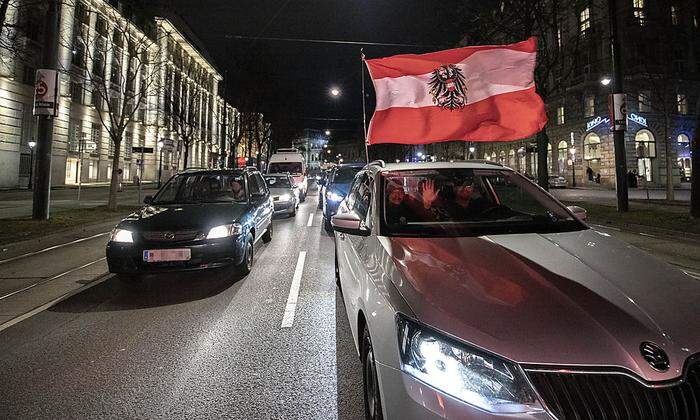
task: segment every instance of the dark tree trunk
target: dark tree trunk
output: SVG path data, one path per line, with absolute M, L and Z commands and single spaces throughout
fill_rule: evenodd
M 189 155 L 189 146 L 186 141 L 184 145 L 184 156 L 183 169 L 187 169 L 188 165 Z
M 691 166 L 692 164 L 691 183 L 690 214 L 693 218 L 700 219 L 700 100 L 696 109 L 696 115 L 695 128 L 691 145 L 692 157 Z
M 538 165 L 537 170 L 537 182 L 543 189 L 547 190 L 549 189 L 548 180 L 549 177 L 548 172 L 548 150 L 549 138 L 547 132 L 547 127 L 545 126 L 537 135 L 537 161 Z
M 7 11 L 9 6 L 10 0 L 3 0 L 0 4 L 0 31 L 4 26 L 4 25 L 6 18 Z
M 112 160 L 112 171 L 111 175 L 108 202 L 108 209 L 111 211 L 117 211 L 117 193 L 119 185 L 119 181 L 120 175 L 119 176 L 120 151 L 121 139 L 117 140 L 118 141 L 110 140 L 114 142 L 114 152 Z M 140 175 L 143 177 L 143 174 Z

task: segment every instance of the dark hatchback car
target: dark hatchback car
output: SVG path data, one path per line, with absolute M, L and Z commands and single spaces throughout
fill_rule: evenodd
M 330 232 L 333 230 L 330 221 L 332 216 L 336 214 L 338 207 L 348 193 L 350 187 L 356 175 L 365 165 L 364 163 L 354 163 L 352 164 L 339 165 L 332 169 L 328 176 L 323 190 L 323 194 L 319 197 L 320 203 L 323 210 L 324 228 Z
M 261 174 L 253 169 L 247 168 L 239 170 L 189 170 L 174 176 L 152 197 L 146 197 L 146 206 L 121 221 L 114 229 L 107 245 L 106 252 L 109 271 L 130 282 L 137 281 L 140 274 L 221 267 L 232 264 L 242 274 L 246 274 L 252 269 L 254 244 L 259 238 L 268 243 L 272 239 L 273 229 L 271 221 L 274 208 L 267 186 Z

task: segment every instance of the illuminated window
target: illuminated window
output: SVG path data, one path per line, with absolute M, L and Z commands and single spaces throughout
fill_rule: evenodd
M 633 14 L 637 22 L 640 26 L 644 26 L 646 24 L 645 1 L 643 0 L 633 0 Z
M 560 141 L 558 144 L 558 168 L 560 174 L 565 173 L 567 169 L 568 151 L 568 143 L 565 141 Z
M 586 7 L 586 8 L 582 10 L 579 14 L 579 29 L 581 36 L 585 36 L 590 29 L 591 25 L 590 14 L 590 8 Z
M 684 115 L 688 114 L 688 101 L 686 95 L 682 94 L 677 94 L 677 112 L 682 115 Z
M 593 133 L 589 133 L 584 139 L 584 145 L 583 149 L 584 155 L 584 160 L 595 160 L 601 158 L 601 139 L 597 134 Z
M 671 20 L 673 25 L 676 26 L 679 24 L 679 19 L 678 6 L 674 5 L 671 5 Z
M 563 125 L 565 122 L 565 111 L 564 106 L 559 106 L 557 109 L 557 124 L 559 125 Z

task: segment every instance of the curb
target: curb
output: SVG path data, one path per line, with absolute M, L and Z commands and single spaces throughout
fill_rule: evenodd
M 63 301 L 92 287 L 102 283 L 111 277 L 111 273 L 105 273 L 96 277 L 91 281 L 80 287 L 64 294 L 48 302 L 38 306 L 31 310 L 10 320 L 0 324 L 0 332 L 15 325 L 54 306 Z

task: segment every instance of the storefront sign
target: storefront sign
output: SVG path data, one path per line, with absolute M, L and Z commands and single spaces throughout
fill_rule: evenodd
M 44 69 L 40 69 L 36 71 L 34 109 L 33 116 L 46 115 L 56 117 L 58 114 L 58 104 L 59 74 L 57 70 Z
M 587 127 L 586 131 L 590 131 L 594 128 L 604 123 L 609 124 L 610 123 L 610 119 L 599 116 L 592 120 L 587 123 Z
M 628 119 L 636 123 L 645 127 L 647 127 L 647 122 L 646 118 L 645 118 L 633 113 L 629 113 Z

